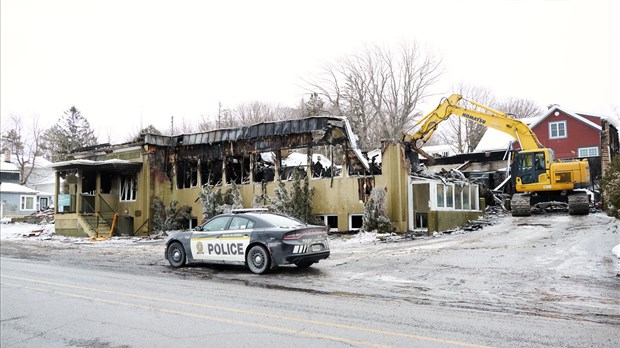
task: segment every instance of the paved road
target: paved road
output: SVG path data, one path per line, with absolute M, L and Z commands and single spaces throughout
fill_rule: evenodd
M 1 347 L 120 347 L 209 346 L 340 347 L 344 346 L 397 347 L 482 347 L 486 346 L 523 347 L 614 347 L 618 342 L 618 326 L 588 322 L 415 304 L 404 300 L 390 300 L 368 296 L 347 296 L 316 294 L 256 287 L 235 283 L 227 283 L 191 277 L 184 279 L 151 274 L 141 275 L 103 269 L 86 269 L 79 266 L 33 260 L 19 260 L 2 257 L 1 261 Z
M 620 261 L 610 252 L 614 245 L 620 244 L 620 222 L 599 213 L 585 217 L 571 217 L 567 215 L 540 215 L 525 219 L 498 216 L 493 225 L 479 231 L 382 243 L 340 238 L 332 240 L 332 257 L 306 270 L 286 266 L 263 276 L 256 276 L 243 267 L 205 266 L 172 269 L 163 259 L 163 240 L 114 241 L 90 243 L 56 237 L 52 240 L 30 239 L 3 240 L 0 245 L 2 346 L 24 346 L 135 347 L 168 345 L 179 339 L 181 346 L 201 345 L 203 341 L 224 346 L 244 346 L 258 342 L 277 346 L 320 345 L 452 346 L 456 345 L 597 347 L 618 346 L 617 333 L 620 329 Z

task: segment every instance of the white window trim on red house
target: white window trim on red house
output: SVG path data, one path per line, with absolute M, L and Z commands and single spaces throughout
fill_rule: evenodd
M 599 148 L 595 146 L 593 147 L 586 147 L 578 148 L 578 157 L 582 158 L 585 157 L 598 157 L 599 155 Z
M 561 121 L 548 122 L 549 132 L 549 139 L 560 139 L 567 138 L 568 136 L 567 123 L 566 119 Z M 556 135 L 553 135 L 554 131 L 556 132 Z M 561 129 L 563 132 L 563 134 L 561 134 Z M 564 125 L 561 128 L 560 125 Z

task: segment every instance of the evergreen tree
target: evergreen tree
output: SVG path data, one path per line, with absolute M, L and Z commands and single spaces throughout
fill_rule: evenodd
M 151 228 L 152 231 L 164 231 L 179 230 L 187 227 L 191 218 L 191 206 L 185 205 L 177 208 L 178 201 L 175 200 L 171 201 L 169 206 L 165 207 L 164 203 L 159 197 L 155 197 L 151 204 L 152 213 Z
M 220 190 L 216 191 L 213 188 L 213 186 L 205 184 L 203 185 L 200 193 L 199 198 L 201 202 L 202 208 L 203 221 L 206 221 L 215 216 L 221 213 L 221 207 L 223 204 L 223 198 Z
M 268 200 L 271 204 L 270 208 L 274 211 L 285 214 L 308 223 L 314 223 L 314 218 L 312 215 L 312 204 L 313 190 L 310 186 L 308 177 L 301 178 L 300 171 L 296 170 L 293 175 L 292 187 L 290 193 L 283 181 L 278 180 L 278 186 L 274 191 L 275 197 L 272 198 L 265 194 L 257 195 L 254 200 L 255 206 L 260 203 Z
M 620 219 L 620 155 L 616 155 L 613 159 L 605 174 L 601 180 L 600 184 L 603 193 L 604 207 L 605 210 L 608 215 L 613 216 Z
M 229 192 L 225 195 L 222 194 L 221 189 L 215 191 L 213 186 L 207 184 L 203 185 L 199 197 L 202 207 L 203 221 L 206 221 L 215 216 L 224 213 L 228 213 L 235 209 L 239 209 L 243 208 L 243 202 L 237 185 L 233 183 Z
M 375 188 L 371 190 L 370 198 L 364 207 L 363 223 L 362 230 L 369 232 L 374 231 L 385 233 L 386 232 L 392 232 L 394 228 L 386 213 L 386 191 L 382 188 Z
M 300 173 L 300 170 L 295 170 L 293 177 L 293 181 L 292 190 L 290 196 L 290 202 L 289 215 L 306 222 L 309 222 L 313 219 L 312 214 L 312 201 L 313 191 L 309 186 L 309 181 L 307 176 L 304 177 L 302 186 L 302 181 Z
M 316 116 L 320 115 L 324 110 L 324 102 L 316 92 L 312 92 L 309 99 L 310 100 L 302 102 L 302 113 L 303 117 Z
M 224 204 L 220 207 L 221 213 L 228 213 L 235 209 L 243 209 L 243 203 L 239 189 L 234 181 L 231 185 L 231 189 L 227 192 L 225 196 L 223 196 Z
M 96 145 L 97 139 L 88 121 L 74 105 L 66 111 L 56 124 L 46 131 L 43 136 L 44 148 L 48 153 L 48 157 L 54 162 L 67 160 L 69 152 L 78 148 L 89 146 Z
M 274 191 L 275 197 L 272 201 L 272 206 L 275 211 L 280 213 L 289 214 L 289 207 L 291 206 L 290 199 L 289 195 L 284 182 L 280 178 L 278 181 L 278 187 Z

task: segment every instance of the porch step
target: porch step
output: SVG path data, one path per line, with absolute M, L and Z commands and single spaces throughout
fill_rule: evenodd
M 102 237 L 109 237 L 110 231 L 110 226 L 109 226 L 105 223 L 100 223 L 98 228 L 94 229 L 94 231 L 96 235 L 97 238 Z
M 105 237 L 105 238 L 109 237 L 111 227 L 107 223 L 100 218 L 98 222 L 96 216 L 88 215 L 81 215 L 79 218 L 80 225 L 81 225 L 83 230 L 92 238 L 98 238 Z

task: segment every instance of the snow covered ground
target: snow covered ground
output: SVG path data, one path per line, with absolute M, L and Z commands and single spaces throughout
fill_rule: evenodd
M 557 317 L 584 319 L 605 322 L 619 322 L 618 282 L 620 278 L 620 221 L 599 213 L 587 216 L 570 216 L 566 214 L 533 215 L 527 218 L 514 218 L 508 215 L 488 216 L 492 224 L 480 230 L 462 231 L 418 237 L 363 232 L 353 235 L 335 235 L 330 237 L 331 256 L 308 270 L 300 270 L 295 267 L 283 267 L 265 276 L 258 277 L 243 267 L 224 267 L 212 266 L 171 269 L 164 257 L 164 240 L 140 237 L 115 237 L 109 240 L 94 242 L 87 238 L 55 236 L 53 225 L 35 225 L 19 223 L 0 225 L 1 255 L 5 257 L 40 260 L 127 272 L 160 274 L 165 277 L 178 276 L 202 277 L 227 282 L 234 280 L 253 285 L 342 294 L 347 293 L 440 304 L 448 306 L 515 313 L 535 313 Z
M 54 224 L 46 224 L 40 225 L 24 223 L 2 223 L 0 226 L 0 240 L 17 240 L 21 239 L 36 240 L 45 240 L 74 243 L 88 243 L 108 245 L 113 244 L 132 244 L 138 241 L 144 241 L 144 238 L 136 237 L 114 237 L 108 240 L 96 241 L 91 241 L 90 238 L 86 238 L 59 236 L 55 234 Z M 332 248 L 349 248 L 356 245 L 368 245 L 380 243 L 384 243 L 386 239 L 389 241 L 396 241 L 401 237 L 386 235 L 382 235 L 375 232 L 362 232 L 349 236 L 339 236 L 333 237 L 330 241 Z M 620 244 L 611 247 L 610 252 L 620 259 Z M 527 226 L 522 226 L 522 228 L 527 228 Z M 530 227 L 535 229 L 535 226 Z M 439 236 L 436 233 L 435 237 Z

